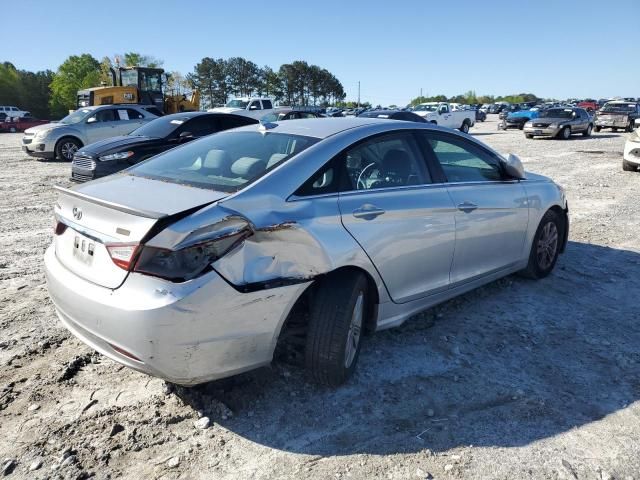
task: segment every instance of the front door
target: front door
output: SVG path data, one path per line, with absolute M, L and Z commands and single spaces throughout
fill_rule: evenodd
M 100 110 L 86 120 L 86 136 L 89 144 L 107 138 L 120 135 L 118 128 L 118 119 L 116 111 L 113 109 L 110 108 L 106 109 Z
M 527 195 L 520 182 L 506 177 L 499 159 L 494 153 L 462 137 L 436 132 L 424 133 L 447 180 L 447 188 L 456 210 L 455 218 L 456 230 L 455 252 L 451 269 L 451 284 L 457 284 L 511 266 L 526 257 L 524 241 L 528 223 Z
M 354 147 L 338 159 L 347 178 L 346 186 L 338 197 L 343 225 L 368 255 L 380 274 L 394 302 L 401 303 L 449 288 L 449 276 L 455 241 L 455 211 L 445 185 L 433 183 L 415 138 L 412 133 L 404 132 L 375 137 Z

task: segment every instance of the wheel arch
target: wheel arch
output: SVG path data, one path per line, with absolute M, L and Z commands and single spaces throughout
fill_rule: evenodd
M 58 146 L 63 140 L 68 139 L 72 139 L 76 141 L 80 144 L 80 147 L 84 146 L 84 142 L 77 135 L 73 134 L 66 134 L 62 136 L 55 142 L 54 151 L 55 152 L 56 151 Z
M 367 315 L 365 321 L 365 331 L 367 334 L 372 333 L 376 330 L 378 307 L 380 300 L 380 296 L 376 282 L 372 275 L 366 269 L 353 265 L 339 267 L 329 272 L 317 276 L 298 297 L 290 309 L 276 336 L 276 341 L 274 347 L 274 356 L 277 351 L 282 349 L 284 344 L 296 335 L 298 336 L 303 335 L 306 339 L 306 330 L 308 326 L 309 317 L 308 312 L 310 298 L 318 288 L 321 288 L 323 282 L 330 281 L 332 277 L 340 275 L 357 274 L 362 274 L 366 279 L 369 293 L 371 297 L 369 302 Z
M 552 211 L 556 213 L 562 220 L 562 230 L 561 235 L 562 241 L 560 247 L 560 252 L 562 253 L 565 251 L 568 241 L 569 226 L 568 207 L 564 208 L 558 205 L 553 205 L 546 211 Z

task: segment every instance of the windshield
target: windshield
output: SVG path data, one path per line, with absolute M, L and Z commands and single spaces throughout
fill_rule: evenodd
M 170 135 L 185 122 L 188 120 L 188 117 L 172 116 L 162 117 L 149 122 L 129 133 L 132 136 L 143 136 L 157 138 L 165 138 Z
M 131 86 L 138 87 L 138 72 L 135 70 L 121 70 L 120 74 L 121 76 L 121 80 L 122 86 Z
M 568 119 L 572 118 L 573 110 L 571 109 L 548 109 L 540 113 L 539 118 L 555 118 Z
M 236 108 L 245 109 L 249 103 L 250 102 L 242 100 L 236 99 L 232 100 L 230 100 L 226 105 L 226 107 Z
M 69 124 L 76 124 L 80 122 L 90 114 L 94 111 L 93 110 L 87 109 L 81 109 L 73 112 L 60 120 L 60 123 Z
M 236 191 L 253 182 L 266 172 L 317 142 L 317 138 L 269 132 L 243 131 L 245 132 L 223 132 L 194 141 L 155 157 L 128 170 L 128 174 L 227 192 Z
M 610 103 L 608 103 L 602 108 L 602 112 L 630 112 L 635 110 L 636 106 L 635 104 Z
M 430 111 L 434 112 L 437 111 L 437 104 L 430 104 L 426 105 L 419 105 L 415 107 L 414 111 Z

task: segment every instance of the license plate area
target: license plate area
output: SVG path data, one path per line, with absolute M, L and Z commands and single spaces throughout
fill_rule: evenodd
M 91 265 L 95 256 L 96 246 L 95 240 L 93 240 L 79 233 L 74 231 L 73 234 L 74 235 L 72 245 L 72 256 L 78 261 L 86 265 Z
M 536 129 L 538 130 L 534 130 L 533 133 L 535 135 L 542 135 L 543 131 L 542 133 L 542 130 Z

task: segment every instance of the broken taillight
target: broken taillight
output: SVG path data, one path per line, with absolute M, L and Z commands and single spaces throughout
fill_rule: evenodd
M 135 243 L 124 243 L 120 244 L 107 244 L 106 247 L 111 259 L 115 265 L 125 270 L 129 271 L 132 266 L 139 244 Z
M 58 221 L 55 226 L 54 231 L 55 235 L 59 236 L 63 234 L 66 230 L 67 229 L 67 225 L 62 222 Z

